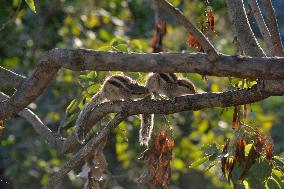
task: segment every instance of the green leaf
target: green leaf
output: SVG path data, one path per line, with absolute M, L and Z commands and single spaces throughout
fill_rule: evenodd
M 243 183 L 245 189 L 250 189 L 249 186 L 249 184 L 247 180 L 244 180 Z
M 132 39 L 134 40 L 131 40 L 129 44 L 132 51 L 137 52 L 143 52 L 147 50 L 147 43 L 144 42 L 144 41 L 136 39 Z
M 204 171 L 205 172 L 209 171 L 211 168 L 215 166 L 218 162 L 217 160 L 214 161 L 209 164 L 209 167 L 208 165 Z
M 249 144 L 245 146 L 245 156 L 247 157 L 251 149 L 253 144 Z
M 232 174 L 232 179 L 233 183 L 238 183 L 239 180 L 245 168 L 245 167 L 244 163 L 239 163 L 241 162 L 237 161 L 233 169 Z
M 114 38 L 109 42 L 110 46 L 116 46 L 120 44 L 127 44 L 127 39 L 116 37 Z
M 258 158 L 254 164 L 253 164 L 249 170 L 249 174 L 250 174 L 256 179 L 260 182 L 262 182 L 268 179 L 269 176 L 271 176 L 272 170 L 272 169 L 269 164 L 269 163 L 266 159 L 262 158 Z
M 273 178 L 269 178 L 267 182 L 266 183 L 266 189 L 281 189 L 281 187 L 279 183 Z
M 70 103 L 66 109 L 66 114 L 69 115 L 73 113 L 75 111 L 78 106 L 80 102 L 76 99 L 73 99 Z
M 279 178 L 281 178 L 279 179 L 283 178 L 283 173 L 281 171 L 274 169 L 272 171 L 273 175 L 274 175 Z
M 120 52 L 129 52 L 128 46 L 125 44 L 118 44 L 120 45 L 112 46 L 112 50 Z
M 34 2 L 34 0 L 25 0 L 25 1 L 31 10 L 35 13 L 36 13 L 36 8 Z
M 182 161 L 182 160 L 178 158 L 174 158 L 172 161 L 172 163 L 173 167 L 177 170 L 181 170 L 180 171 L 184 169 L 185 168 L 184 161 Z
M 206 146 L 202 147 L 203 150 L 206 155 L 219 154 L 219 150 L 217 144 L 215 143 L 211 143 L 213 144 L 210 144 Z
M 102 46 L 97 49 L 99 51 L 111 51 L 112 49 L 112 47 L 108 45 L 104 46 Z
M 110 41 L 112 38 L 113 37 L 112 34 L 105 29 L 101 28 L 103 29 L 99 29 L 98 34 L 99 38 L 105 41 Z
M 284 184 L 284 176 L 282 171 L 275 169 L 273 169 L 272 172 L 272 176 L 283 188 Z
M 92 85 L 87 88 L 87 92 L 90 94 L 94 94 L 100 89 L 101 85 L 102 84 L 97 83 L 97 84 Z
M 197 160 L 198 161 L 193 162 L 189 167 L 190 168 L 194 168 L 204 163 L 209 160 L 212 155 L 207 155 L 209 156 L 206 156 Z
M 284 167 L 284 159 L 278 156 L 274 156 L 273 158 L 277 166 L 282 167 Z
M 78 76 L 82 79 L 87 80 L 92 80 L 96 78 L 97 76 L 97 75 L 96 71 L 91 71 L 87 74 Z

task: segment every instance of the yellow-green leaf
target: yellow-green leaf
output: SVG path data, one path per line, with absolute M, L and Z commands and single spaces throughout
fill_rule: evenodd
M 198 161 L 193 162 L 189 167 L 190 168 L 194 168 L 208 161 L 209 159 L 212 155 L 207 155 L 209 156 L 206 156 L 197 160 Z
M 245 146 L 245 156 L 247 157 L 252 147 L 252 144 L 249 144 Z
M 34 2 L 34 0 L 25 0 L 25 1 L 31 10 L 35 13 L 36 13 L 36 8 Z

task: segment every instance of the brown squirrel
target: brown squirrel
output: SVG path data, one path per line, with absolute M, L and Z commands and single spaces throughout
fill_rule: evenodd
M 83 124 L 85 119 L 87 118 L 90 113 L 97 105 L 102 103 L 106 101 L 110 101 L 121 100 L 130 101 L 146 97 L 146 96 L 150 96 L 150 91 L 145 87 L 140 85 L 134 80 L 124 75 L 114 75 L 107 78 L 106 78 L 101 88 L 92 98 L 90 102 L 86 105 L 84 107 L 81 111 L 76 121 L 76 125 L 77 129 L 76 133 L 78 142 L 82 143 L 82 145 L 85 141 L 84 136 L 85 134 L 83 128 L 84 128 Z
M 146 82 L 146 88 L 148 88 L 154 96 L 155 97 L 161 97 L 161 95 L 166 97 L 171 98 L 184 95 L 197 93 L 196 92 L 194 85 L 191 81 L 187 79 L 179 78 L 176 74 L 172 73 L 151 73 L 148 78 Z M 149 140 L 150 140 L 153 127 L 153 123 L 154 115 L 152 114 L 143 114 L 145 115 L 141 115 L 141 125 L 139 133 L 139 139 L 140 145 L 146 145 L 147 147 Z

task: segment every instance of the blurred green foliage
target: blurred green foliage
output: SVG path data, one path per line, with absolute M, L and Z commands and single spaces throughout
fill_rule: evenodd
M 48 1 L 35 1 L 36 15 L 24 2 L 15 20 L 0 31 L 0 65 L 15 72 L 29 76 L 39 61 L 44 52 L 53 48 L 86 48 L 95 50 L 133 52 L 151 52 L 150 39 L 154 30 L 154 13 L 150 0 L 87 0 L 83 1 L 75 0 L 52 0 Z M 177 113 L 172 115 L 157 115 L 155 119 L 155 131 L 169 127 L 173 128 L 173 139 L 175 140 L 174 157 L 172 161 L 172 180 L 169 188 L 211 189 L 232 188 L 222 176 L 220 165 L 215 162 L 210 170 L 205 170 L 208 165 L 201 164 L 193 168 L 188 167 L 204 156 L 206 146 L 214 144 L 220 149 L 227 138 L 232 138 L 233 134 L 231 127 L 233 108 L 215 108 L 197 111 Z M 52 172 L 58 169 L 71 155 L 66 156 L 57 151 L 36 134 L 27 122 L 17 117 L 5 122 L 4 134 L 1 138 L 0 159 L 0 188 L 6 189 L 31 188 L 39 188 L 48 182 L 48 178 Z M 118 72 L 73 72 L 62 68 L 52 84 L 35 102 L 34 110 L 39 116 L 53 131 L 57 131 L 59 125 L 62 125 L 61 134 L 66 137 L 73 130 L 74 122 L 79 111 L 83 106 L 99 88 L 105 77 Z M 124 188 L 144 188 L 135 184 L 135 180 L 139 175 L 144 163 L 137 159 L 144 149 L 138 145 L 138 134 L 140 122 L 136 115 L 121 124 L 110 136 L 105 152 L 113 178 Z M 283 97 L 272 97 L 266 100 L 249 105 L 249 111 L 246 123 L 259 128 L 264 132 L 269 132 L 275 142 L 275 153 L 284 158 L 284 139 L 282 135 L 284 132 Z M 215 0 L 210 5 L 215 10 L 216 34 L 209 34 L 209 38 L 220 52 L 233 55 L 239 53 L 233 42 L 233 35 L 227 13 L 225 0 Z M 169 15 L 163 13 L 168 22 L 168 32 L 164 40 L 165 51 L 194 52 L 194 48 L 189 48 L 186 43 L 187 35 L 184 29 Z M 199 92 L 218 92 L 234 89 L 235 85 L 243 81 L 239 79 L 208 77 L 208 82 L 197 74 L 178 74 L 193 80 Z M 185 1 L 181 0 L 171 0 L 173 4 L 183 10 L 186 16 L 198 26 L 206 5 L 200 0 Z M 0 10 L 0 24 L 4 23 L 12 17 L 20 0 L 2 0 Z M 82 188 L 84 181 L 76 178 L 79 168 L 71 171 L 58 188 Z M 143 83 L 148 74 L 142 73 L 124 73 Z M 1 83 L 0 90 L 10 95 L 14 93 L 14 89 Z M 108 119 L 106 118 L 96 126 L 105 125 Z M 112 182 L 108 182 L 104 188 L 110 188 Z M 267 184 L 276 185 L 272 179 Z

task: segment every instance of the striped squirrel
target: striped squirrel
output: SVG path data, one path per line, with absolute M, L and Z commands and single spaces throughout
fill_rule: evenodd
M 187 79 L 179 78 L 176 74 L 172 73 L 151 73 L 148 78 L 146 82 L 146 86 L 151 92 L 154 96 L 155 97 L 161 97 L 161 95 L 171 98 L 184 95 L 196 93 L 194 85 L 191 81 Z M 139 133 L 139 139 L 140 145 L 146 145 L 147 147 L 149 140 L 150 140 L 153 127 L 153 123 L 154 115 L 152 114 L 143 114 L 145 115 L 141 115 L 141 125 Z
M 84 107 L 81 111 L 76 121 L 76 134 L 78 142 L 82 144 L 85 142 L 84 136 L 85 134 L 83 128 L 84 128 L 83 123 L 90 113 L 97 105 L 107 101 L 123 100 L 127 101 L 131 101 L 137 99 L 143 98 L 147 96 L 150 96 L 150 91 L 145 87 L 140 85 L 134 80 L 124 75 L 114 75 L 107 78 L 106 78 L 101 88 L 92 98 L 90 102 L 86 105 Z

